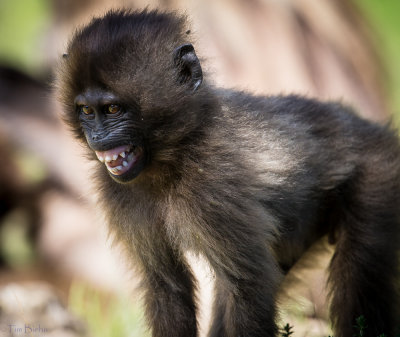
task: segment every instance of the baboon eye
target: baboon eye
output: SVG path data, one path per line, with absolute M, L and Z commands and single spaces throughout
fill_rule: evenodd
M 90 115 L 93 114 L 93 110 L 90 106 L 84 105 L 80 107 L 80 111 L 84 114 L 86 115 Z
M 121 107 L 119 105 L 115 104 L 112 104 L 108 105 L 107 109 L 107 113 L 111 114 L 115 114 L 121 111 Z

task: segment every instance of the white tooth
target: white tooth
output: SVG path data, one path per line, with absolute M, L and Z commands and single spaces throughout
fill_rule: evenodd
M 115 168 L 119 171 L 122 170 L 123 167 L 122 166 L 118 166 Z
M 116 154 L 114 155 L 113 156 L 113 160 L 116 160 L 118 157 L 118 155 Z
M 129 166 L 128 165 L 127 161 L 123 161 L 123 166 L 125 167 Z
M 126 155 L 125 152 L 121 152 L 119 155 L 123 158 L 125 158 Z
M 98 153 L 96 151 L 95 153 L 99 161 L 104 162 L 104 157 Z
M 105 158 L 106 163 L 107 162 L 110 162 L 112 160 L 110 156 L 107 155 Z

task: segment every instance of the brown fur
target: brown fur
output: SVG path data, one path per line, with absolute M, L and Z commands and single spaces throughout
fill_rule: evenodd
M 352 337 L 355 319 L 363 314 L 369 324 L 365 336 L 376 336 L 382 332 L 393 337 L 396 327 L 398 296 L 395 285 L 398 278 L 400 175 L 400 147 L 394 130 L 360 119 L 348 108 L 336 103 L 324 103 L 296 96 L 257 97 L 243 92 L 213 88 L 206 75 L 198 88 L 193 82 L 199 79 L 200 61 L 190 48 L 185 19 L 170 13 L 118 11 L 107 14 L 76 33 L 60 66 L 58 85 L 61 99 L 65 106 L 64 118 L 78 138 L 94 150 L 105 150 L 127 143 L 142 148 L 144 154 L 130 178 L 111 177 L 103 165 L 98 163 L 95 179 L 99 192 L 100 208 L 105 211 L 112 231 L 124 243 L 142 273 L 146 313 L 154 337 L 197 337 L 196 308 L 194 294 L 195 282 L 183 254 L 187 250 L 203 255 L 215 270 L 216 286 L 210 337 L 246 336 L 253 337 L 277 335 L 275 297 L 282 276 L 314 241 L 328 233 L 337 239 L 336 252 L 331 263 L 330 284 L 332 291 L 332 320 L 338 337 Z M 125 110 L 117 120 L 96 109 L 96 118 L 105 118 L 103 122 L 95 122 L 80 114 L 73 101 L 80 94 L 96 106 L 111 92 Z M 176 50 L 185 51 L 177 62 Z

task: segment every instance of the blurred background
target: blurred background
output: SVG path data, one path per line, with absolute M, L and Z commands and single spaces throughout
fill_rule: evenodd
M 157 8 L 184 12 L 189 16 L 196 39 L 194 48 L 206 61 L 205 67 L 217 85 L 238 88 L 260 94 L 297 93 L 326 100 L 339 100 L 354 106 L 363 117 L 382 122 L 392 120 L 397 126 L 400 115 L 400 1 L 393 0 L 190 0 L 0 0 L 0 309 L 0 337 L 18 336 L 32 332 L 36 336 L 147 336 L 142 324 L 139 296 L 134 292 L 135 278 L 118 247 L 112 247 L 103 218 L 94 205 L 95 195 L 88 180 L 90 166 L 82 155 L 82 151 L 59 120 L 60 108 L 52 92 L 54 69 L 74 29 L 88 22 L 93 15 L 100 15 L 108 9 L 122 6 L 134 8 Z M 322 242 L 313 249 L 323 253 L 316 263 L 299 263 L 286 282 L 281 301 L 282 325 L 288 322 L 294 326 L 294 336 L 326 336 L 330 333 L 324 287 L 326 276 L 324 272 L 331 250 Z M 201 327 L 204 334 L 207 328 L 212 285 L 212 274 L 204 263 L 189 257 L 201 282 L 200 298 L 202 303 Z

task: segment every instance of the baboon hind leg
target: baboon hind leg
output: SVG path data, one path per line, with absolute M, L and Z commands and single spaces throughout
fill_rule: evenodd
M 353 337 L 356 332 L 356 319 L 361 316 L 365 317 L 366 327 L 363 337 L 376 337 L 381 335 L 394 336 L 398 319 L 397 314 L 399 303 L 398 289 L 399 281 L 399 260 L 398 262 L 400 221 L 399 210 L 400 205 L 397 186 L 392 186 L 393 194 L 385 190 L 385 185 L 389 180 L 364 183 L 352 183 L 352 188 L 343 191 L 342 207 L 339 223 L 339 232 L 336 250 L 331 262 L 329 282 L 331 287 L 331 317 L 336 337 Z

